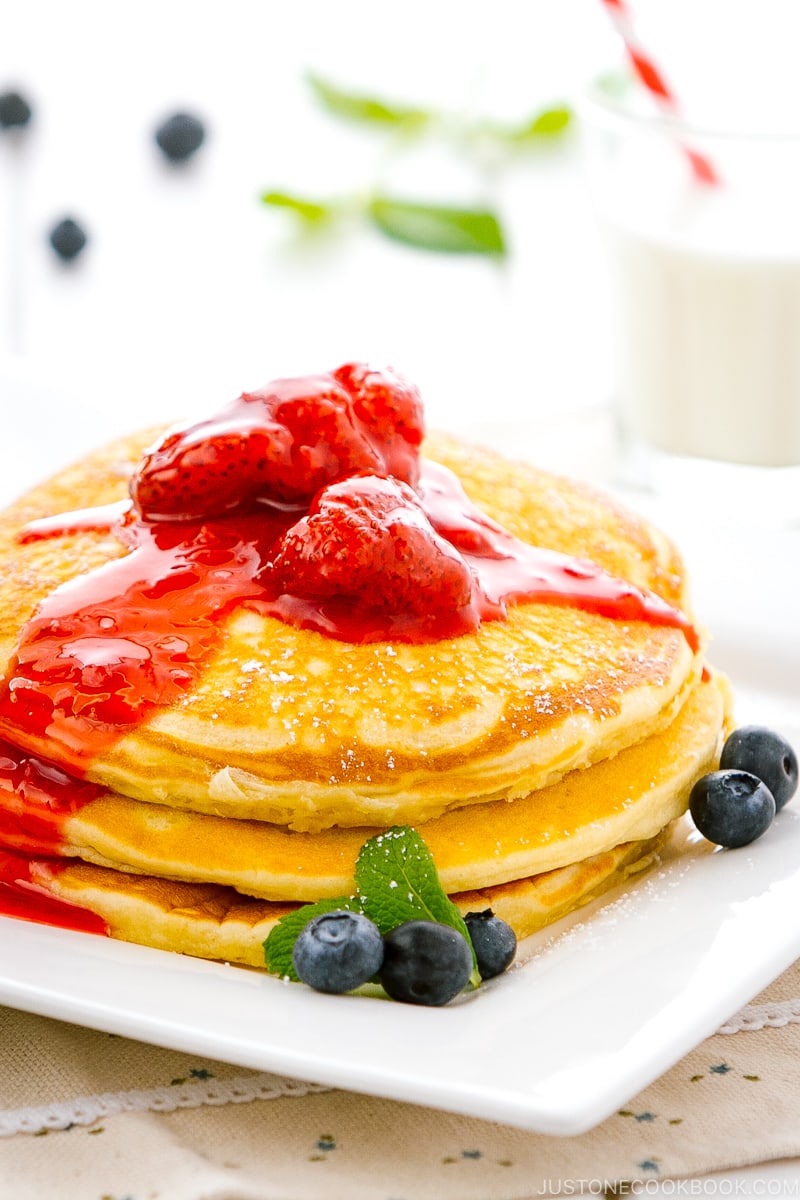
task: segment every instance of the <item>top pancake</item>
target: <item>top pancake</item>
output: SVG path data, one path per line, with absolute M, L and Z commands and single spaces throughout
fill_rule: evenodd
M 162 708 L 93 758 L 88 777 L 123 795 L 200 812 L 268 821 L 310 831 L 335 825 L 370 826 L 426 821 L 455 806 L 523 796 L 562 777 L 568 771 L 603 759 L 667 726 L 695 686 L 702 670 L 702 652 L 694 653 L 681 629 L 638 621 L 618 621 L 573 608 L 539 603 L 510 606 L 508 620 L 485 622 L 475 634 L 427 644 L 350 644 L 241 609 L 228 618 L 222 640 L 194 689 L 177 705 Z M 676 549 L 652 527 L 590 489 L 445 438 L 430 437 L 424 453 L 456 471 L 467 493 L 485 512 L 526 542 L 591 559 L 613 574 L 650 590 L 686 612 L 688 604 L 684 572 Z M 109 534 L 86 532 L 19 544 L 15 534 L 27 520 L 109 502 L 126 497 L 129 473 L 153 435 L 151 431 L 99 451 L 31 492 L 0 518 L 0 667 L 5 673 L 25 622 L 53 588 L 124 553 L 124 548 Z M 58 744 L 7 723 L 3 735 L 32 752 L 60 761 Z

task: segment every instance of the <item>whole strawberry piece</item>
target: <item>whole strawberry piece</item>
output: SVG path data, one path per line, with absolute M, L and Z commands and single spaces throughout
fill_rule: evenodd
M 384 473 L 392 475 L 413 485 L 417 483 L 419 471 L 419 450 L 424 434 L 424 420 L 421 396 L 416 387 L 391 370 L 380 371 L 361 363 L 348 363 L 334 371 L 333 375 L 351 395 L 355 414 L 380 447 Z
M 264 498 L 275 498 L 284 503 L 305 504 L 323 487 L 335 480 L 359 471 L 381 471 L 383 464 L 379 447 L 356 416 L 352 399 L 344 387 L 331 375 L 279 380 L 256 392 L 244 395 L 241 399 L 259 413 L 269 435 L 269 456 L 264 468 Z
M 241 505 L 244 496 L 257 489 L 270 448 L 267 431 L 241 419 L 227 425 L 222 421 L 209 421 L 185 431 L 173 432 L 146 454 L 131 482 L 131 494 L 138 509 L 147 518 L 187 519 L 221 514 Z
M 434 531 L 412 488 L 397 479 L 361 474 L 331 485 L 316 497 L 309 513 L 283 535 L 272 563 L 271 589 L 319 602 L 336 597 L 349 597 L 363 607 L 401 613 L 429 614 L 458 610 L 471 602 L 473 577 L 459 553 Z
M 215 516 L 261 502 L 304 508 L 317 491 L 336 480 L 364 471 L 395 475 L 413 483 L 418 477 L 418 447 L 422 437 L 421 403 L 416 389 L 395 376 L 352 364 L 333 374 L 277 380 L 260 390 L 242 395 L 220 414 L 170 433 L 145 455 L 131 481 L 131 494 L 138 509 L 146 518 L 179 520 Z

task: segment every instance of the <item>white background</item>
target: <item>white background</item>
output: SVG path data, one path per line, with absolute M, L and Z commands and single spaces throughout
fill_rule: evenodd
M 432 422 L 529 421 L 532 440 L 551 418 L 606 401 L 613 383 L 604 263 L 577 149 L 529 155 L 510 164 L 478 167 L 441 138 L 402 149 L 381 131 L 348 127 L 320 110 L 304 79 L 312 68 L 344 87 L 400 102 L 433 106 L 462 121 L 471 117 L 519 122 L 553 101 L 573 102 L 592 75 L 620 59 L 619 43 L 598 0 L 294 0 L 142 0 L 134 5 L 88 0 L 20 0 L 5 5 L 0 40 L 0 88 L 17 87 L 30 97 L 36 116 L 25 136 L 0 135 L 0 351 L 27 356 L 37 369 L 97 406 L 97 420 L 126 427 L 216 404 L 279 375 L 327 369 L 352 357 L 393 364 L 421 384 Z M 796 64 L 798 9 L 793 0 L 630 0 L 640 42 L 656 58 L 693 115 L 718 119 L 721 110 L 800 124 Z M 289 216 L 263 207 L 258 196 L 273 186 L 321 197 L 353 194 L 378 185 L 409 199 L 492 204 L 503 217 L 511 252 L 503 264 L 410 251 L 360 227 L 327 242 L 296 246 Z M 184 167 L 168 167 L 153 144 L 153 129 L 176 108 L 194 111 L 208 124 L 208 144 Z M 47 231 L 65 214 L 77 218 L 91 236 L 86 253 L 66 268 L 47 246 Z
M 350 127 L 320 110 L 304 78 L 310 68 L 351 90 L 373 93 L 395 102 L 434 106 L 459 119 L 486 117 L 517 124 L 551 102 L 571 101 L 596 68 L 615 56 L 616 46 L 600 4 L 592 0 L 407 1 L 400 5 L 354 0 L 190 2 L 175 0 L 130 5 L 30 0 L 6 8 L 0 45 L 0 88 L 16 87 L 30 97 L 36 116 L 24 137 L 0 137 L 0 345 L 92 398 L 130 424 L 223 402 L 278 375 L 330 369 L 351 357 L 392 364 L 422 385 L 431 419 L 543 416 L 605 399 L 611 379 L 599 248 L 576 149 L 529 155 L 493 169 L 476 165 L 445 139 L 432 138 L 402 149 L 383 131 Z M 297 246 L 290 217 L 259 204 L 262 191 L 278 187 L 320 197 L 352 194 L 379 185 L 403 198 L 495 206 L 504 220 L 511 252 L 504 263 L 431 254 L 396 246 L 362 227 L 310 246 Z M 208 140 L 194 160 L 177 169 L 163 162 L 151 136 L 161 118 L 179 108 L 197 113 L 208 126 Z M 89 232 L 90 245 L 71 266 L 60 265 L 47 244 L 48 229 L 64 215 L 73 215 Z

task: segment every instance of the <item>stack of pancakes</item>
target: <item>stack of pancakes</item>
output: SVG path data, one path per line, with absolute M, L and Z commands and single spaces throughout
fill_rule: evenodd
M 705 664 L 703 635 L 694 649 L 681 627 L 610 618 L 572 606 L 525 602 L 510 606 L 507 619 L 484 622 L 475 633 L 436 642 L 351 644 L 241 608 L 227 615 L 218 647 L 181 703 L 158 706 L 143 722 L 97 750 L 84 776 L 95 785 L 89 798 L 63 807 L 48 845 L 43 842 L 34 786 L 8 776 L 0 789 L 0 837 L 8 886 L 17 860 L 27 887 L 100 916 L 111 936 L 160 948 L 264 967 L 263 942 L 275 922 L 298 903 L 351 894 L 356 855 L 366 839 L 387 826 L 412 825 L 429 845 L 446 890 L 464 911 L 491 908 L 525 937 L 652 862 L 672 823 L 685 811 L 694 780 L 715 767 L 729 712 L 728 688 Z M 428 437 L 423 454 L 455 471 L 472 501 L 521 540 L 592 561 L 690 615 L 684 567 L 674 546 L 650 525 L 588 488 L 446 438 Z M 86 529 L 22 543 L 18 532 L 34 518 L 120 501 L 152 430 L 98 451 L 22 498 L 0 518 L 0 670 L 8 675 L 22 629 L 51 590 L 126 552 L 108 531 Z M 8 723 L 0 736 L 52 769 L 63 767 L 61 748 Z

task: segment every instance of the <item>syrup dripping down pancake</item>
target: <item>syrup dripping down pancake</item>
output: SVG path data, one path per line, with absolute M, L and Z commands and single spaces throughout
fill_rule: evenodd
M 507 620 L 486 621 L 476 632 L 436 642 L 351 644 L 246 609 L 230 612 L 194 686 L 93 752 L 81 771 L 87 780 L 139 801 L 213 816 L 274 823 L 299 831 L 427 822 L 451 809 L 523 798 L 574 770 L 600 762 L 669 726 L 697 687 L 703 670 L 703 646 L 693 646 L 681 626 L 610 617 L 564 604 L 523 602 L 509 607 Z M 651 591 L 676 608 L 688 613 L 686 581 L 677 551 L 653 528 L 589 489 L 446 439 L 430 438 L 424 453 L 456 472 L 471 500 L 527 544 L 593 560 L 614 576 Z M 0 667 L 8 671 L 26 622 L 54 589 L 121 558 L 126 547 L 108 531 L 87 529 L 21 544 L 16 537 L 27 521 L 57 513 L 120 501 L 151 432 L 97 452 L 25 497 L 0 520 Z M 70 747 L 14 719 L 13 706 L 5 705 L 1 732 L 8 740 L 59 765 L 74 766 Z

